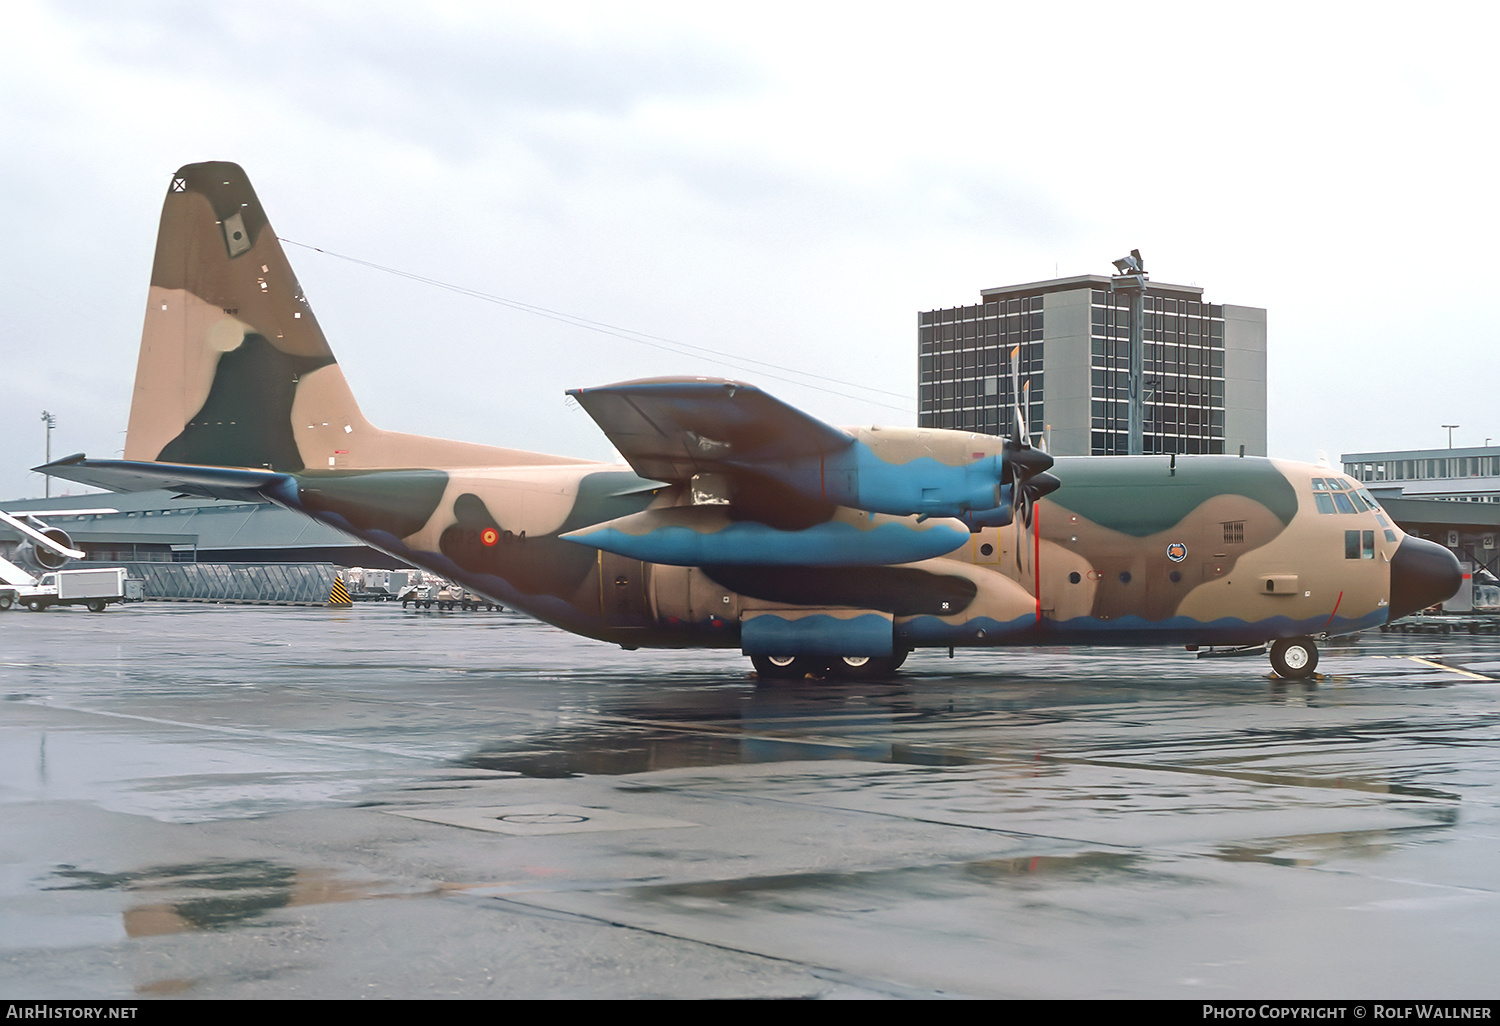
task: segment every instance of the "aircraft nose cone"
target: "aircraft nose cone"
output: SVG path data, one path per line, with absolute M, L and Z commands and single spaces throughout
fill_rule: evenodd
M 1393 620 L 1452 597 L 1463 582 L 1461 568 L 1456 557 L 1446 548 L 1433 542 L 1407 535 L 1401 543 L 1391 560 L 1390 597 L 1388 619 Z

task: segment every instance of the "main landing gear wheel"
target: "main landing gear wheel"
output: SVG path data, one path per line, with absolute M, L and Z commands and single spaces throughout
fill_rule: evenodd
M 830 659 L 828 669 L 832 676 L 840 679 L 863 680 L 887 677 L 893 673 L 896 665 L 896 660 L 890 657 L 843 656 Z
M 1312 676 L 1318 663 L 1319 655 L 1315 644 L 1312 639 L 1305 637 L 1282 639 L 1273 643 L 1270 652 L 1270 659 L 1273 669 L 1277 675 L 1285 679 L 1305 679 Z
M 795 656 L 775 656 L 753 655 L 751 659 L 753 667 L 762 679 L 801 679 L 815 668 L 807 657 Z
M 897 649 L 893 655 L 888 657 L 854 656 L 825 657 L 805 656 L 752 656 L 751 661 L 757 673 L 763 680 L 782 679 L 801 679 L 810 674 L 818 677 L 848 680 L 866 680 L 892 677 L 910 653 L 908 649 Z

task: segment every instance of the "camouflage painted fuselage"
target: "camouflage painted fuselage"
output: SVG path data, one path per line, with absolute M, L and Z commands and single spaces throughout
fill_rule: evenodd
M 568 630 L 627 646 L 738 647 L 740 619 L 749 611 L 801 607 L 890 614 L 897 647 L 1067 642 L 1221 644 L 1354 631 L 1386 622 L 1390 590 L 1390 559 L 1404 536 L 1376 509 L 1320 514 L 1314 501 L 1314 480 L 1326 496 L 1331 478 L 1353 495 L 1356 485 L 1323 468 L 1259 458 L 1205 457 L 1061 458 L 1054 469 L 1063 487 L 1037 505 L 1030 530 L 1022 525 L 983 529 L 949 556 L 900 565 L 835 567 L 758 564 L 679 566 L 642 562 L 560 538 L 570 531 L 645 510 L 686 504 L 685 489 L 642 479 L 625 466 L 571 465 L 481 469 L 300 473 L 296 493 L 281 500 L 372 545 Z M 1346 559 L 1348 531 L 1375 541 Z

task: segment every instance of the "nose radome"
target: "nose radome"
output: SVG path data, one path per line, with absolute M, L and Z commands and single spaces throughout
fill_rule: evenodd
M 1450 598 L 1456 593 L 1462 582 L 1462 571 L 1457 558 L 1446 548 L 1428 540 L 1406 536 L 1391 559 L 1390 595 L 1388 619 L 1393 620 Z

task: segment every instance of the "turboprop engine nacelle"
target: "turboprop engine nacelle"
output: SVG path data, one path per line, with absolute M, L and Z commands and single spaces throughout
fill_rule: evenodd
M 959 518 L 987 527 L 1010 523 L 1014 470 L 1006 440 L 992 436 L 942 429 L 869 428 L 851 430 L 852 444 L 815 456 L 786 461 L 728 460 L 724 462 L 770 477 L 813 499 L 874 513 L 904 516 Z
M 974 532 L 982 528 L 1006 526 L 1014 520 L 1015 487 L 1051 467 L 1053 459 L 1044 452 L 994 436 L 943 429 L 875 428 L 854 430 L 855 444 L 827 458 L 821 470 L 821 485 L 827 497 L 856 508 L 888 514 L 959 518 Z

